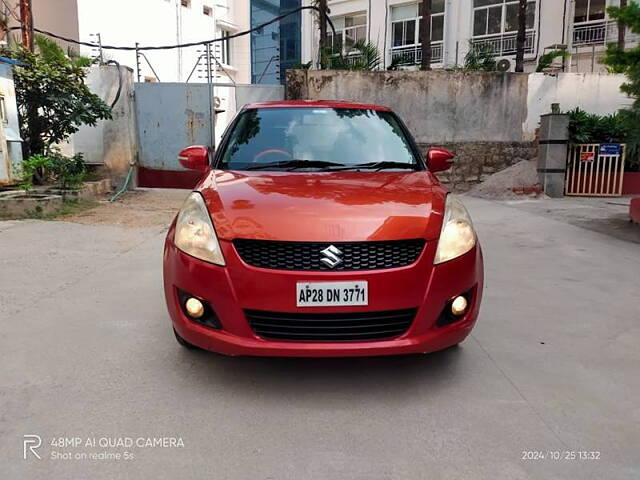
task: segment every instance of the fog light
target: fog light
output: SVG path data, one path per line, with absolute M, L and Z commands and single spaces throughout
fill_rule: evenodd
M 202 302 L 195 298 L 191 297 L 187 299 L 185 304 L 185 308 L 189 316 L 193 318 L 201 318 L 203 315 L 205 310 Z
M 458 316 L 463 314 L 466 312 L 468 305 L 466 298 L 462 296 L 457 296 L 453 301 L 451 305 L 451 310 L 454 315 Z

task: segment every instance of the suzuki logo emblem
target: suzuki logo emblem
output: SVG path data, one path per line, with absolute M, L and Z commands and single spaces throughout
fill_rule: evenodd
M 330 246 L 320 252 L 325 256 L 321 258 L 321 262 L 322 262 L 331 268 L 335 268 L 335 267 L 343 262 L 339 255 L 342 255 L 342 251 L 333 245 Z

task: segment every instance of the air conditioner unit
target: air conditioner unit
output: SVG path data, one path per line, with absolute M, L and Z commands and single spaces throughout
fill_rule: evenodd
M 507 72 L 511 70 L 511 61 L 507 59 L 502 59 L 497 62 L 497 70 L 501 72 Z

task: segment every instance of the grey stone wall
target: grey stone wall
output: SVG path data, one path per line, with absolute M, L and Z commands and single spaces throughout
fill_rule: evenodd
M 511 73 L 485 73 L 481 72 L 465 73 L 438 71 L 420 72 L 396 71 L 392 72 L 384 71 L 369 72 L 329 70 L 288 70 L 287 75 L 287 99 L 308 99 L 345 100 L 389 106 L 402 118 L 418 142 L 422 143 L 441 142 L 517 142 L 525 140 L 523 130 L 527 115 L 528 75 Z
M 448 171 L 437 173 L 438 178 L 451 190 L 458 192 L 465 192 L 482 181 L 488 176 L 523 160 L 532 160 L 537 158 L 538 147 L 535 142 L 460 142 L 456 143 L 420 144 L 421 148 L 425 149 L 432 146 L 437 146 L 449 149 L 456 154 L 453 168 Z

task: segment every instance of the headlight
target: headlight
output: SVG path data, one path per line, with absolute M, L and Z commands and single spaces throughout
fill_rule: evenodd
M 462 202 L 452 195 L 448 195 L 446 201 L 444 218 L 434 262 L 436 264 L 440 264 L 458 257 L 470 251 L 476 245 L 476 234 L 470 217 Z
M 185 202 L 178 216 L 175 233 L 175 245 L 182 251 L 194 257 L 217 265 L 224 266 L 225 262 L 211 219 L 201 194 L 197 192 L 192 192 Z

